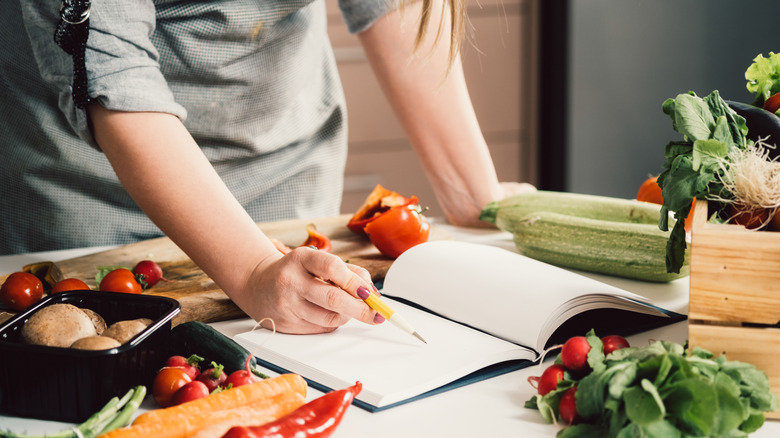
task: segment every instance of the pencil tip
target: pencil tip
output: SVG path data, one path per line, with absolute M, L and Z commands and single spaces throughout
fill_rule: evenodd
M 425 339 L 421 337 L 421 335 L 415 331 L 414 333 L 413 331 L 413 335 L 423 342 L 423 343 L 427 344 L 427 340 L 426 342 Z

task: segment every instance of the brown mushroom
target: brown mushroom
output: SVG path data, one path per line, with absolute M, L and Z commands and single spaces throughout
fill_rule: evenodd
M 64 303 L 58 303 L 44 307 L 33 314 L 22 327 L 21 332 L 22 339 L 26 342 L 31 344 L 61 347 L 69 347 L 78 339 L 97 334 L 93 323 L 89 316 L 79 308 L 73 305 Z

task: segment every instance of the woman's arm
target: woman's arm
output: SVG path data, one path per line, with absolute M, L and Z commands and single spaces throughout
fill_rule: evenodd
M 89 112 L 95 137 L 125 188 L 150 219 L 223 289 L 238 306 L 256 320 L 268 317 L 273 319 L 278 330 L 297 333 L 328 332 L 353 317 L 372 324 L 376 313 L 358 299 L 356 290 L 360 286 L 371 287 L 370 278 L 365 270 L 350 268 L 334 255 L 307 248 L 299 248 L 284 257 L 256 225 L 227 188 L 179 119 L 170 114 L 145 112 L 120 112 L 108 110 L 97 104 L 91 104 Z
M 467 89 L 459 56 L 448 73 L 449 27 L 445 22 L 439 41 L 435 41 L 441 9 L 434 10 L 431 15 L 432 21 L 426 36 L 418 51 L 414 54 L 414 45 L 421 2 L 407 4 L 403 10 L 392 11 L 381 18 L 369 28 L 358 35 L 382 87 L 404 128 L 424 167 L 429 180 L 448 220 L 453 224 L 470 226 L 483 225 L 478 219 L 481 209 L 489 202 L 517 192 L 536 190 L 528 184 L 505 184 L 499 183 L 491 157 L 477 120 Z M 432 4 L 440 8 L 443 2 L 436 1 Z

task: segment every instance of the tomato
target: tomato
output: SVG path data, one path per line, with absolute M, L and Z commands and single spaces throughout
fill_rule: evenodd
M 208 396 L 210 392 L 206 384 L 200 381 L 195 380 L 187 383 L 177 390 L 174 394 L 171 401 L 173 406 L 195 400 Z
M 759 228 L 768 222 L 769 218 L 769 209 L 759 208 L 747 210 L 744 206 L 736 204 L 730 204 L 727 210 L 729 221 L 731 223 L 745 226 L 748 229 L 755 229 Z
M 577 388 L 576 386 L 569 389 L 564 393 L 559 402 L 559 414 L 564 423 L 570 425 L 578 423 L 582 420 L 578 412 L 576 405 L 576 396 Z
M 163 367 L 155 376 L 152 387 L 152 394 L 155 401 L 160 407 L 168 407 L 172 405 L 174 394 L 181 388 L 192 380 L 189 376 L 183 369 L 175 367 Z
M 629 347 L 629 343 L 624 337 L 617 335 L 609 335 L 601 338 L 603 345 L 603 351 L 605 355 L 607 355 L 616 350 Z
M 414 196 L 408 198 L 396 192 L 389 190 L 379 184 L 378 183 L 361 206 L 348 222 L 347 227 L 353 232 L 359 235 L 366 235 L 365 226 L 385 212 L 394 207 L 418 204 L 418 199 Z
M 654 176 L 648 178 L 641 184 L 636 196 L 637 201 L 648 202 L 663 205 L 663 199 L 662 190 L 657 181 L 658 176 Z M 690 232 L 693 218 L 693 211 L 696 199 L 693 199 L 690 213 L 687 215 L 685 222 L 685 230 Z
M 775 93 L 766 100 L 763 105 L 763 109 L 764 109 L 772 113 L 776 113 L 780 107 L 780 93 Z
M 139 294 L 142 293 L 142 288 L 136 279 L 132 271 L 125 268 L 119 268 L 111 271 L 100 281 L 99 290 L 104 291 Z
M 641 184 L 636 196 L 637 201 L 648 202 L 663 205 L 663 199 L 662 190 L 657 181 L 658 176 L 654 176 L 648 178 Z
M 79 290 L 90 290 L 89 286 L 83 281 L 79 279 L 75 278 L 68 278 L 60 281 L 55 284 L 51 291 L 52 294 L 61 292 Z
M 0 288 L 0 298 L 5 306 L 13 310 L 22 311 L 38 301 L 42 299 L 44 290 L 43 283 L 33 274 L 26 272 L 16 272 L 9 275 L 3 284 Z
M 164 367 L 174 367 L 182 369 L 194 381 L 200 373 L 199 362 L 203 360 L 203 358 L 196 355 L 192 355 L 188 358 L 179 355 L 175 355 L 168 358 Z
M 418 211 L 411 206 L 393 207 L 385 213 L 377 217 L 366 225 L 365 230 L 374 246 L 383 254 L 388 257 L 394 259 L 410 248 L 421 243 L 428 241 L 430 230 L 429 222 Z

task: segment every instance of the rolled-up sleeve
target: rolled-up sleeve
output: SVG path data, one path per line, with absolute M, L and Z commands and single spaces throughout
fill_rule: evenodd
M 397 8 L 398 4 L 396 0 L 339 0 L 338 3 L 344 20 L 350 33 L 354 34 L 359 33 L 367 29 L 378 19 L 388 12 Z
M 186 118 L 186 109 L 176 102 L 159 65 L 159 55 L 150 39 L 155 27 L 155 8 L 151 0 L 129 2 L 125 0 L 103 0 L 92 3 L 89 33 L 85 55 L 89 96 L 108 109 L 123 111 L 145 111 L 170 113 L 182 119 Z M 72 88 L 69 82 L 54 81 L 61 85 L 59 93 L 59 106 L 78 135 L 94 147 L 98 147 L 90 131 L 86 111 L 75 106 L 72 97 Z M 72 78 L 72 71 L 64 72 L 53 72 L 52 78 L 62 73 Z

